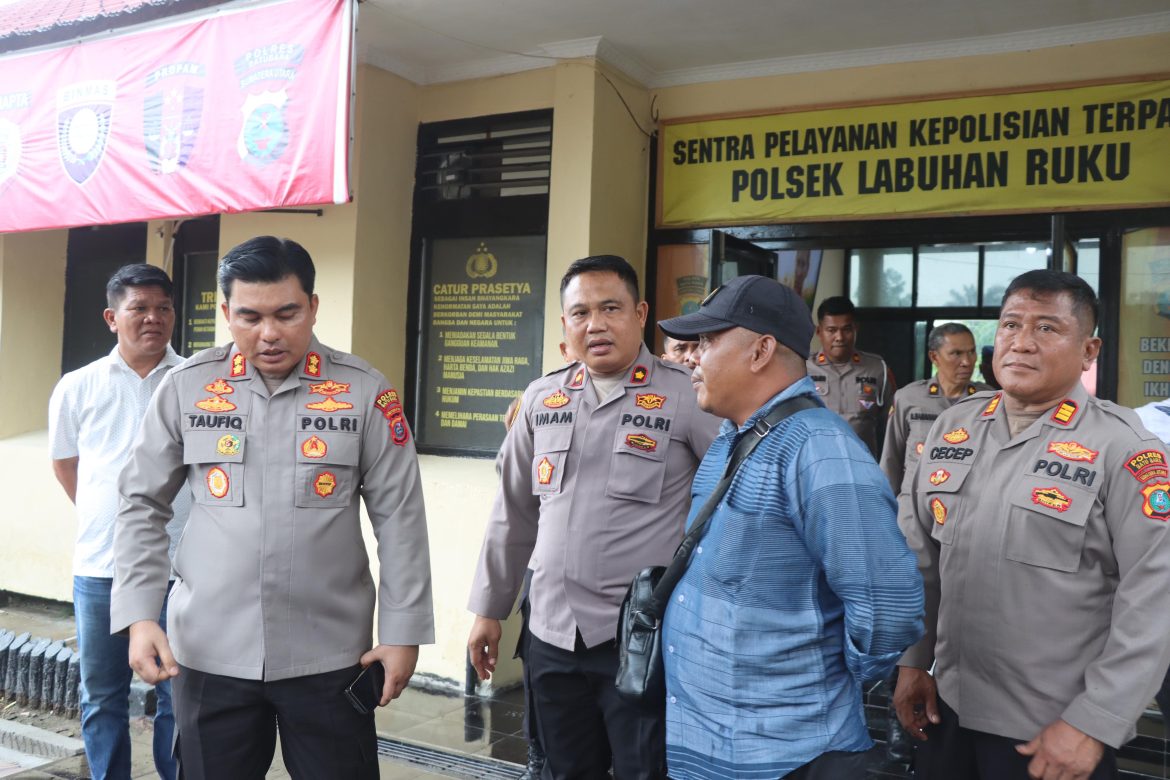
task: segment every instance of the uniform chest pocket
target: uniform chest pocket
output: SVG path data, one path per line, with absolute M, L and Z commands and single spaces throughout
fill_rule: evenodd
M 233 430 L 229 432 L 213 431 L 188 431 L 184 433 L 184 462 L 188 467 L 188 482 L 196 503 L 213 506 L 242 506 L 244 497 L 244 460 L 246 448 L 247 434 L 241 430 Z
M 568 451 L 572 441 L 573 425 L 543 425 L 537 427 L 533 434 L 534 452 L 531 470 L 532 491 L 534 495 L 542 495 L 557 494 L 561 492 Z
M 360 457 L 359 436 L 351 433 L 322 433 L 303 431 L 297 433 L 295 474 L 296 486 L 295 506 L 308 508 L 321 507 L 342 507 L 352 502 L 360 480 L 358 470 Z
M 659 501 L 665 476 L 667 451 L 670 443 L 670 435 L 662 431 L 645 431 L 619 428 L 615 436 L 609 475 L 605 494 L 610 497 L 652 503 Z
M 964 520 L 961 509 L 965 499 L 961 492 L 970 470 L 970 464 L 952 464 L 933 461 L 922 465 L 919 474 L 918 488 L 924 495 L 926 512 L 931 520 L 931 537 L 941 544 L 954 544 L 957 529 Z
M 1095 500 L 1095 494 L 1072 488 L 1058 480 L 1028 476 L 1013 487 L 1005 547 L 1005 558 L 1016 562 L 1071 573 L 1078 571 L 1086 536 L 1086 523 Z

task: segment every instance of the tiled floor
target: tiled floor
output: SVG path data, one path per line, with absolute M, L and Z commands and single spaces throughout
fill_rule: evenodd
M 411 689 L 386 707 L 378 710 L 375 720 L 379 736 L 449 752 L 513 763 L 517 777 L 522 770 L 527 748 L 523 735 L 523 699 L 521 690 L 503 691 L 489 699 Z M 1160 717 L 1152 713 L 1138 722 L 1139 737 L 1124 748 L 1120 761 L 1124 779 L 1170 778 L 1166 756 L 1166 734 Z M 75 630 L 68 605 L 8 604 L 0 608 L 0 627 L 58 639 L 72 639 Z M 79 722 L 18 708 L 12 703 L 0 701 L 0 718 L 19 721 L 79 738 Z M 146 719 L 132 722 L 133 778 L 156 778 L 151 757 L 152 726 Z M 30 780 L 79 780 L 90 777 L 83 755 L 15 775 Z M 453 776 L 428 769 L 424 766 L 385 759 L 380 762 L 382 780 L 411 780 Z M 878 740 L 884 735 L 885 690 L 878 688 L 867 693 L 866 710 L 872 733 Z M 870 779 L 897 780 L 909 777 L 905 767 L 887 762 L 880 746 L 871 751 Z M 289 779 L 278 750 L 267 777 L 276 780 Z

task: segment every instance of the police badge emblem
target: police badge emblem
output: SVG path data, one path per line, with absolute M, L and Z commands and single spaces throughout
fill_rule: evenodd
M 57 134 L 59 157 L 66 172 L 78 185 L 83 184 L 93 176 L 103 159 L 109 136 L 116 91 L 116 82 L 112 80 L 93 80 L 72 84 L 61 89 L 58 94 Z
M 0 119 L 0 190 L 4 188 L 5 183 L 15 175 L 19 169 L 23 152 L 23 145 L 20 128 L 17 124 L 6 119 Z
M 230 486 L 230 481 L 225 471 L 219 467 L 214 467 L 208 471 L 206 478 L 206 484 L 211 495 L 216 498 L 223 498 L 228 494 Z
M 241 107 L 243 118 L 240 134 L 237 141 L 237 150 L 241 159 L 260 165 L 266 165 L 281 157 L 289 143 L 289 128 L 285 115 L 285 105 L 288 99 L 285 90 L 268 91 L 253 95 L 248 95 Z
M 143 105 L 143 138 L 151 170 L 157 174 L 170 174 L 185 166 L 192 155 L 201 122 L 204 90 L 201 82 L 206 70 L 202 64 L 189 62 L 167 64 L 154 70 L 146 79 L 148 89 L 155 87 L 156 91 L 145 95 Z

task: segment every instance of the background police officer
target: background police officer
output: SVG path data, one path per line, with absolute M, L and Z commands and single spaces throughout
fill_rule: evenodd
M 902 528 L 918 555 L 927 595 L 927 636 L 902 657 L 895 700 L 901 722 L 923 742 L 916 758 L 916 776 L 929 780 L 961 778 L 1070 780 L 1117 777 L 1113 750 L 1133 736 L 1135 724 L 1170 663 L 1170 613 L 1164 604 L 1170 586 L 1170 473 L 1161 442 L 1142 427 L 1134 412 L 1087 395 L 1079 379 L 1098 354 L 1096 295 L 1083 279 L 1060 271 L 1029 271 L 1011 281 L 1004 295 L 995 344 L 995 372 L 1004 390 L 972 395 L 942 413 L 928 435 Z
M 278 724 L 285 764 L 294 778 L 378 778 L 378 765 L 373 713 L 358 713 L 341 693 L 362 667 L 381 662 L 385 672 L 381 704 L 399 695 L 414 672 L 419 644 L 434 641 L 426 523 L 416 456 L 397 392 L 366 361 L 320 344 L 312 334 L 319 302 L 313 291 L 315 271 L 308 253 L 297 243 L 265 235 L 232 248 L 221 261 L 218 275 L 233 344 L 201 352 L 167 375 L 155 395 L 119 485 L 122 500 L 115 540 L 116 572 L 110 628 L 130 633 L 130 663 L 148 683 L 172 677 L 181 767 L 186 778 L 260 777 L 272 761 Z M 184 480 L 192 487 L 195 504 L 174 561 L 176 583 L 169 600 L 170 640 L 155 620 L 166 593 L 166 507 Z M 378 642 L 371 650 L 375 589 L 360 526 L 358 496 L 364 499 L 380 555 Z
M 913 475 L 926 436 L 938 415 L 957 401 L 978 391 L 992 389 L 987 385 L 971 381 L 977 359 L 976 344 L 971 332 L 964 324 L 952 322 L 939 325 L 932 329 L 927 339 L 928 355 L 937 372 L 935 377 L 916 381 L 895 392 L 893 407 L 887 425 L 880 463 L 896 495 L 903 491 L 904 478 Z
M 476 617 L 468 639 L 470 658 L 483 680 L 494 670 L 501 631 L 500 622 L 511 610 L 528 563 L 533 572 L 529 593 L 531 637 L 525 649 L 540 736 L 547 755 L 545 776 L 555 778 L 604 778 L 612 767 L 617 778 L 657 778 L 665 775 L 663 702 L 641 707 L 619 698 L 614 683 L 618 660 L 615 642 L 619 605 L 634 575 L 645 566 L 668 563 L 680 540 L 690 500 L 690 484 L 699 462 L 718 431 L 719 421 L 698 409 L 688 369 L 655 358 L 642 343 L 648 305 L 639 299 L 636 273 L 623 258 L 603 255 L 575 261 L 561 280 L 562 319 L 569 348 L 581 361 L 531 383 L 500 453 L 501 485 L 488 524 L 468 605 Z
M 870 450 L 876 460 L 880 455 L 879 440 L 885 425 L 896 388 L 895 378 L 880 356 L 855 349 L 857 327 L 854 304 L 845 296 L 827 297 L 818 307 L 816 334 L 823 348 L 807 360 L 808 372 L 827 407 L 845 419 Z

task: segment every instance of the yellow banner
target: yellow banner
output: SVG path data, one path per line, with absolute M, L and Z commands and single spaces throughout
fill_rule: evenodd
M 761 116 L 670 122 L 661 127 L 659 225 L 665 227 L 766 223 L 828 218 L 857 218 L 1150 206 L 1170 203 L 1170 79 L 1033 92 L 808 111 Z

